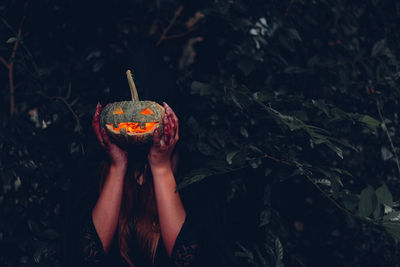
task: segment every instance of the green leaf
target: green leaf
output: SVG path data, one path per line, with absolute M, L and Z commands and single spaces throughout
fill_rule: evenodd
M 391 193 L 385 183 L 383 185 L 378 188 L 377 188 L 375 193 L 378 201 L 378 203 L 385 204 L 388 206 L 392 207 L 393 205 L 393 198 Z
M 389 234 L 397 240 L 400 240 L 400 223 L 390 222 L 383 222 L 382 225 L 386 230 Z
M 344 205 L 346 209 L 352 212 L 354 212 L 357 208 L 357 207 L 359 200 L 357 196 L 353 194 L 346 190 L 344 190 L 341 192 L 342 196 L 341 197 Z
M 227 154 L 226 159 L 227 162 L 230 166 L 232 163 L 232 161 L 233 159 L 239 151 L 237 150 L 235 151 L 233 151 Z
M 382 217 L 384 213 L 384 208 L 382 204 L 380 203 L 378 203 L 373 213 L 374 218 L 377 219 L 382 218 Z
M 282 244 L 278 238 L 276 238 L 275 241 L 275 250 L 276 260 L 277 260 L 276 264 L 279 265 L 283 259 L 283 248 Z
M 333 193 L 334 198 L 337 199 L 339 195 L 340 190 L 342 183 L 340 180 L 340 178 L 335 176 L 330 176 L 331 186 Z
M 38 223 L 34 221 L 29 219 L 27 222 L 28 223 L 28 227 L 32 234 L 37 235 L 37 236 L 40 235 L 41 230 L 39 225 Z
M 393 211 L 383 217 L 383 220 L 386 221 L 400 221 L 400 211 Z
M 243 110 L 243 107 L 242 106 L 234 94 L 230 94 L 230 95 L 232 99 L 232 100 L 237 107 L 241 110 Z
M 370 116 L 366 115 L 362 115 L 359 119 L 359 121 L 365 124 L 370 130 L 375 131 L 376 131 L 379 126 L 380 126 L 380 122 L 379 121 L 375 119 Z
M 343 153 L 342 149 L 341 149 L 338 147 L 329 142 L 325 144 L 333 151 L 342 159 L 343 159 Z
M 362 191 L 360 195 L 359 206 L 359 215 L 363 217 L 367 217 L 370 216 L 375 209 L 377 200 L 376 199 L 375 190 L 370 186 L 369 186 L 362 190 Z
M 382 146 L 381 149 L 381 155 L 383 160 L 386 161 L 392 158 L 394 157 L 392 156 L 394 156 L 392 152 L 384 146 Z
M 185 187 L 186 187 L 194 183 L 196 183 L 211 175 L 212 174 L 198 174 L 188 178 L 184 179 L 183 181 L 178 184 L 176 191 L 178 191 Z
M 259 220 L 260 220 L 259 227 L 265 226 L 266 225 L 270 223 L 271 215 L 271 214 L 270 210 L 266 209 L 267 210 L 263 210 L 260 215 Z
M 386 45 L 385 39 L 383 39 L 375 43 L 372 49 L 371 55 L 374 57 L 383 52 L 384 49 Z
M 240 132 L 242 135 L 243 136 L 246 138 L 248 138 L 248 132 L 244 127 L 240 127 Z
M 289 34 L 289 36 L 293 39 L 297 40 L 301 42 L 302 40 L 297 30 L 292 28 L 288 28 L 287 30 Z
M 22 183 L 21 184 L 21 180 L 20 177 L 16 177 L 18 178 L 14 181 L 14 190 L 17 191 L 18 191 L 18 190 L 20 187 Z
M 19 39 L 16 37 L 11 37 L 5 42 L 8 44 L 10 44 L 15 42 Z

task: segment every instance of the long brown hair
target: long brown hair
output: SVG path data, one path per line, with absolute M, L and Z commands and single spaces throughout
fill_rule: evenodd
M 148 259 L 153 266 L 157 247 L 160 237 L 160 232 L 157 214 L 157 209 L 155 199 L 152 175 L 147 162 L 147 154 L 140 151 L 135 151 L 135 153 L 129 153 L 128 168 L 125 176 L 123 193 L 118 225 L 118 244 L 121 255 L 130 266 L 134 266 L 130 256 L 135 249 L 135 255 L 141 255 Z M 101 167 L 101 171 L 99 188 L 101 193 L 101 191 L 109 171 L 109 163 L 104 161 Z

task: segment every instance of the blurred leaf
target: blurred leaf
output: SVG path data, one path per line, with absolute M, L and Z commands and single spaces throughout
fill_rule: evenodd
M 386 45 L 386 43 L 385 39 L 382 39 L 375 43 L 372 49 L 371 56 L 375 57 L 376 56 L 380 54 L 381 54 L 384 49 Z
M 387 184 L 383 184 L 383 185 L 378 188 L 377 188 L 375 193 L 377 197 L 378 203 L 385 204 L 391 207 L 393 204 L 393 200 L 392 195 L 387 186 L 385 185 Z
M 300 36 L 298 31 L 297 30 L 292 28 L 288 28 L 287 30 L 289 34 L 289 36 L 293 39 L 297 40 L 301 42 L 302 40 Z
M 342 201 L 346 209 L 352 212 L 355 212 L 358 206 L 359 199 L 358 198 L 358 197 L 352 194 L 347 191 L 342 191 L 343 193 L 341 197 L 342 197 Z
M 384 216 L 383 219 L 385 221 L 400 221 L 400 211 L 392 211 L 392 212 Z
M 360 195 L 359 208 L 358 212 L 361 217 L 366 217 L 370 216 L 375 209 L 377 202 L 376 198 L 375 191 L 371 186 L 369 186 L 362 190 L 362 191 Z
M 211 175 L 212 174 L 199 174 L 186 178 L 181 182 L 178 185 L 176 190 L 178 191 L 190 185 L 198 182 Z
M 390 159 L 394 157 L 393 156 L 392 152 L 388 149 L 386 147 L 382 146 L 381 149 L 382 160 L 383 159 L 385 161 Z
M 383 222 L 382 224 L 383 226 L 389 234 L 391 234 L 395 239 L 400 240 L 400 223 L 390 222 Z
M 29 219 L 27 222 L 29 228 L 32 233 L 37 236 L 40 236 L 41 232 L 41 228 L 40 228 L 39 224 L 34 221 Z
M 282 244 L 278 238 L 276 238 L 275 241 L 275 245 L 276 261 L 276 265 L 278 266 L 282 263 L 283 257 L 283 248 Z
M 384 212 L 384 208 L 382 204 L 380 203 L 378 203 L 373 213 L 373 217 L 376 219 L 379 219 L 383 217 Z
M 379 126 L 380 126 L 380 122 L 379 121 L 375 119 L 370 116 L 366 115 L 362 115 L 359 120 L 367 126 L 370 130 L 375 131 L 376 131 Z
M 17 37 L 10 37 L 6 42 L 6 43 L 11 44 L 11 43 L 15 43 L 18 39 Z
M 232 164 L 232 160 L 239 151 L 237 150 L 235 151 L 233 151 L 227 154 L 226 159 L 227 163 L 230 165 Z
M 245 137 L 246 138 L 248 138 L 248 132 L 244 127 L 240 127 L 240 131 L 241 135 Z

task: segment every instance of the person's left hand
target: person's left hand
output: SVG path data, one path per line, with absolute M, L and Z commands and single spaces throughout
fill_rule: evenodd
M 164 102 L 163 104 L 165 111 L 163 118 L 163 134 L 161 138 L 158 129 L 155 130 L 153 136 L 153 144 L 149 151 L 148 158 L 149 164 L 154 172 L 154 168 L 160 168 L 171 167 L 170 163 L 171 155 L 173 151 L 175 146 L 179 139 L 179 128 L 178 119 L 173 110 Z

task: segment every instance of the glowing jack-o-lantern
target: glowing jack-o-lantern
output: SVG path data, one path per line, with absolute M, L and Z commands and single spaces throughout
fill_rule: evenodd
M 121 145 L 132 144 L 148 144 L 152 143 L 154 130 L 158 128 L 161 136 L 163 128 L 162 123 L 162 118 L 164 114 L 164 108 L 156 102 L 150 101 L 139 101 L 139 100 L 136 88 L 134 84 L 130 70 L 127 70 L 127 75 L 132 97 L 132 101 L 124 101 L 111 103 L 104 108 L 100 116 L 100 122 L 102 127 L 105 127 L 107 133 L 113 138 L 115 142 Z

